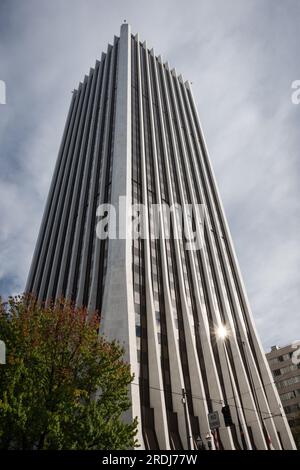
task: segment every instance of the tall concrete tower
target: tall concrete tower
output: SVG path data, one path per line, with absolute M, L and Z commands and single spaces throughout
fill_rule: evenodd
M 256 331 L 202 131 L 190 83 L 185 81 L 136 36 L 132 36 L 129 24 L 122 24 L 120 34 L 73 93 L 69 112 L 26 287 L 42 301 L 64 296 L 101 313 L 103 334 L 121 341 L 135 377 L 130 388 L 132 407 L 126 419 L 138 418 L 141 449 L 192 449 L 201 441 L 210 441 L 212 449 L 294 449 L 294 443 Z M 184 238 L 179 236 L 179 221 L 174 210 L 170 212 L 171 221 L 167 229 L 163 210 L 158 212 L 158 218 L 151 217 L 153 204 L 159 207 L 190 206 L 193 210 L 187 232 L 198 230 L 203 234 L 201 248 L 188 249 Z M 116 210 L 116 237 L 98 237 L 97 224 L 105 214 L 98 207 L 110 204 Z M 128 215 L 133 204 L 143 204 L 145 237 L 131 238 L 131 219 Z M 220 423 L 211 433 L 209 414 L 217 411 Z M 206 217 L 201 217 L 196 209 L 201 203 Z M 155 237 L 156 223 L 160 226 L 159 236 Z

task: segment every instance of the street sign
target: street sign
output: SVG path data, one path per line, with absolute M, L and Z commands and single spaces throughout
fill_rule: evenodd
M 208 414 L 208 419 L 210 427 L 211 431 L 212 430 L 216 429 L 220 427 L 220 421 L 218 411 L 215 411 Z
M 4 341 L 0 340 L 0 364 L 6 364 L 6 356 L 5 345 Z

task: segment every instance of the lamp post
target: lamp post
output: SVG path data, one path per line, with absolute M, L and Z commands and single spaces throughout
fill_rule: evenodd
M 227 351 L 226 340 L 229 334 L 229 332 L 224 324 L 220 324 L 216 332 L 217 336 L 223 343 L 225 359 L 228 371 L 230 382 L 231 387 L 233 395 L 234 403 L 236 410 L 237 417 L 241 438 L 243 447 L 247 448 L 245 450 L 251 449 L 251 445 L 247 438 L 247 428 L 243 429 L 243 426 L 241 420 L 238 403 L 237 402 L 236 391 L 234 383 L 234 379 L 232 376 L 232 372 Z
M 193 450 L 194 448 L 193 438 L 192 433 L 191 425 L 189 417 L 189 413 L 187 399 L 186 393 L 184 389 L 182 389 L 182 399 L 181 399 L 184 409 L 185 420 L 186 428 L 187 440 L 188 450 Z

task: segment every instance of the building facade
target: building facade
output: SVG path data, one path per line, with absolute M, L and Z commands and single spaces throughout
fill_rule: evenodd
M 270 352 L 266 354 L 267 359 L 271 369 L 273 376 L 286 416 L 291 427 L 295 427 L 300 425 L 300 355 L 294 343 L 283 347 L 273 346 Z
M 190 83 L 186 82 L 143 42 L 131 33 L 129 24 L 122 24 L 120 33 L 73 94 L 69 112 L 26 287 L 42 301 L 64 296 L 101 313 L 103 333 L 110 338 L 116 338 L 124 345 L 125 357 L 130 363 L 135 377 L 130 388 L 132 406 L 126 420 L 137 416 L 139 421 L 138 438 L 142 449 L 194 449 L 201 440 L 205 443 L 212 437 L 211 448 L 230 449 L 293 449 L 294 443 L 264 353 L 257 335 L 202 131 Z M 194 211 L 187 226 L 187 235 L 196 230 L 204 235 L 201 249 L 186 249 L 185 239 L 179 237 L 179 223 L 173 211 L 168 235 L 163 211 L 159 212 L 158 219 L 151 217 L 153 203 L 160 207 L 189 205 Z M 116 231 L 124 236 L 102 238 L 96 235 L 99 221 L 104 214 L 98 207 L 108 203 L 116 209 Z M 133 240 L 129 214 L 133 202 L 145 206 L 145 236 Z M 211 435 L 208 413 L 219 412 L 220 425 Z M 225 404 L 231 412 L 232 425 L 225 426 L 222 411 Z M 205 219 L 201 218 L 195 210 L 200 203 L 205 209 Z M 160 227 L 159 238 L 153 236 L 157 223 Z

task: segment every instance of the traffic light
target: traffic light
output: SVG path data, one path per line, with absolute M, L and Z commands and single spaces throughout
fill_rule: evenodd
M 222 411 L 221 409 L 223 415 L 225 426 L 228 427 L 232 425 L 233 425 L 232 419 L 231 416 L 230 408 L 228 404 L 226 404 L 222 407 Z

